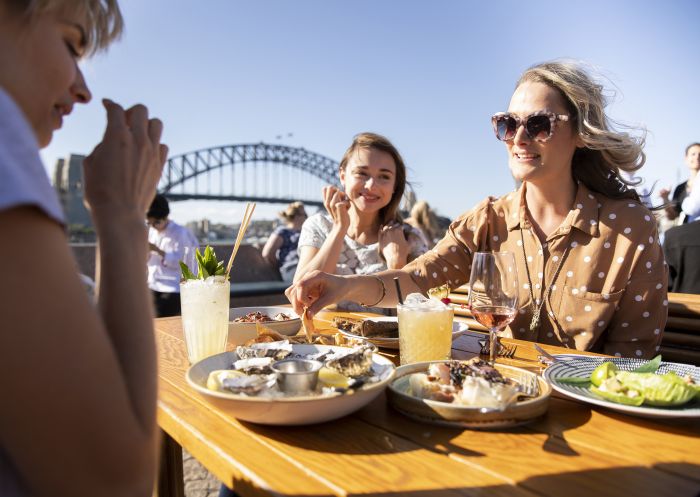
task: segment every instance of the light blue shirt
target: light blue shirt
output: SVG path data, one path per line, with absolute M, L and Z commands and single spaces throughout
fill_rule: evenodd
M 39 155 L 39 148 L 35 135 L 23 113 L 8 94 L 0 87 L 0 211 L 23 205 L 36 206 L 49 217 L 61 224 L 65 224 L 64 217 L 56 191 L 51 185 Z

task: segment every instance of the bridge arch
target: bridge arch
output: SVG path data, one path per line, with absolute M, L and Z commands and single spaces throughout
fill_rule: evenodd
M 311 205 L 322 205 L 320 185 L 314 198 L 301 198 L 291 185 L 286 189 L 271 191 L 263 186 L 248 187 L 249 181 L 247 175 L 253 175 L 253 185 L 257 185 L 256 174 L 269 174 L 265 167 L 273 164 L 280 175 L 280 165 L 297 171 L 307 179 L 310 177 L 320 183 L 339 185 L 338 162 L 320 154 L 306 150 L 302 147 L 258 143 L 256 144 L 238 144 L 206 148 L 171 157 L 167 161 L 158 188 L 159 192 L 172 200 L 202 199 L 211 200 L 255 201 L 259 202 L 282 203 L 298 200 Z M 216 174 L 222 184 L 224 176 L 233 188 L 224 192 L 221 184 L 218 192 L 214 192 L 210 184 L 208 188 L 199 187 L 198 177 L 203 176 L 211 177 Z M 237 191 L 235 187 L 236 178 L 243 178 L 243 188 Z M 281 177 L 273 178 L 279 183 L 284 182 Z

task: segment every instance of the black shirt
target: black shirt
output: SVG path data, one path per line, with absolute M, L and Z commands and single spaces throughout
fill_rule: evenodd
M 663 247 L 664 252 L 669 268 L 669 292 L 700 294 L 700 221 L 694 221 L 683 225 L 671 228 L 666 231 Z

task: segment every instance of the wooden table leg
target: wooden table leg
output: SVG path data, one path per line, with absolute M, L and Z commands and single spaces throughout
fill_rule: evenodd
M 153 497 L 184 497 L 184 481 L 183 468 L 182 449 L 180 445 L 165 432 L 161 431 L 162 435 L 159 472 L 156 491 Z

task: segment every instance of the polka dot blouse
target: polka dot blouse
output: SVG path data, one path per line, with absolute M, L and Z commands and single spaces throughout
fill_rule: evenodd
M 657 353 L 667 316 L 667 271 L 653 214 L 639 202 L 628 200 L 612 200 L 579 184 L 574 204 L 564 222 L 541 244 L 525 214 L 524 187 L 498 199 L 488 198 L 452 223 L 445 237 L 434 248 L 403 268 L 423 291 L 447 283 L 453 288 L 468 283 L 472 254 L 477 251 L 509 251 L 515 254 L 520 289 L 517 315 L 504 334 L 517 338 L 619 356 L 649 358 Z M 534 308 L 530 290 L 537 303 L 545 297 L 545 290 L 552 285 L 542 309 L 539 329 L 532 332 L 529 328 Z M 556 281 L 552 281 L 559 264 L 563 264 Z M 530 289 L 526 270 L 526 263 L 534 289 Z

